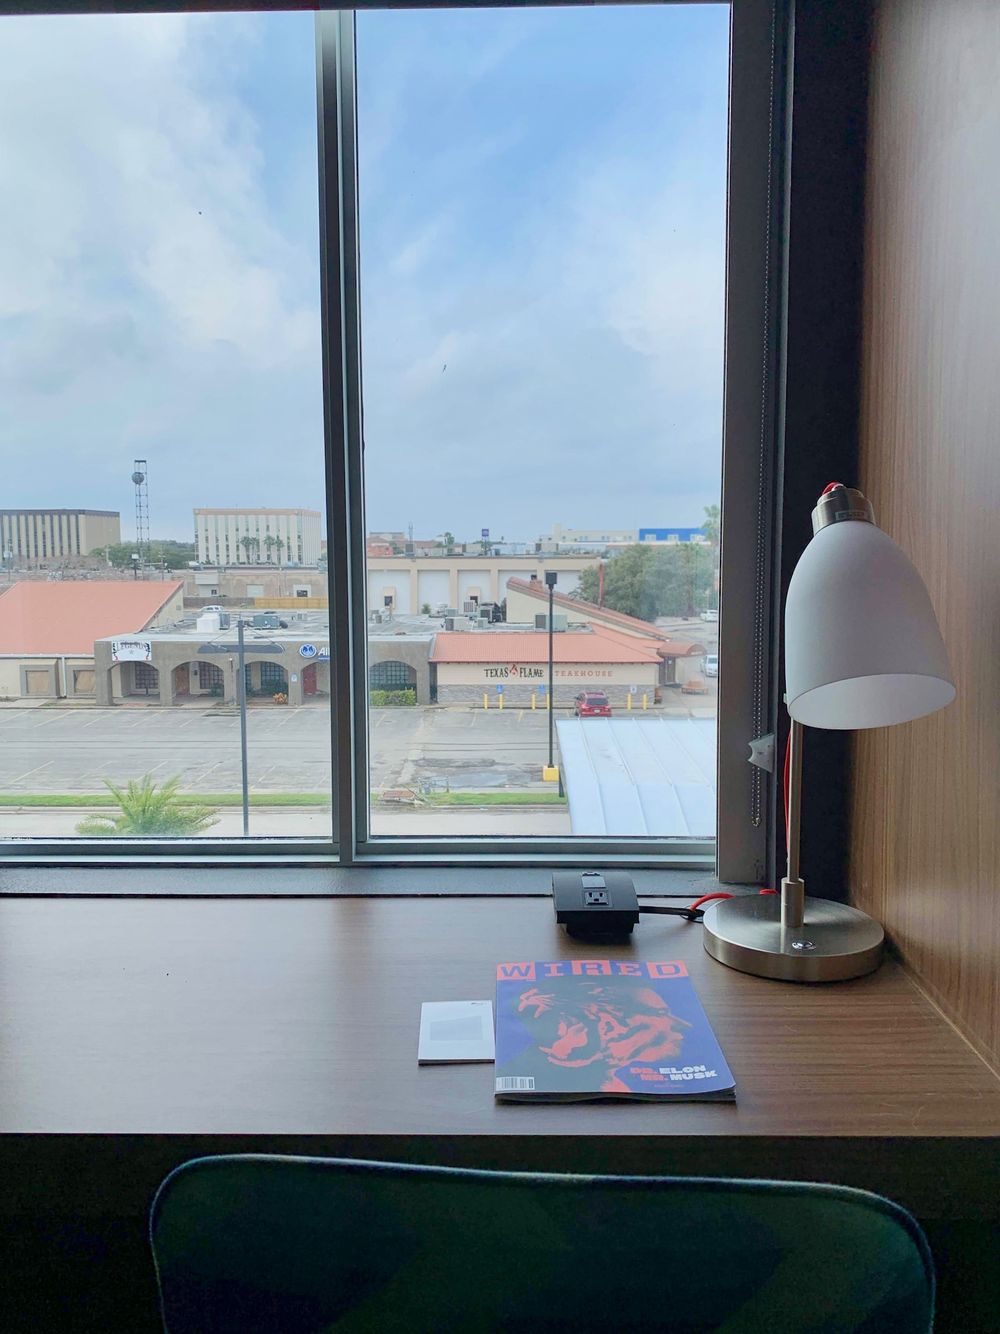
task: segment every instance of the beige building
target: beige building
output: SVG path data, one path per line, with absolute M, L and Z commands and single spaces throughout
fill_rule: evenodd
M 321 517 L 318 511 L 308 509 L 197 508 L 193 510 L 197 559 L 201 564 L 219 566 L 262 565 L 317 565 L 321 551 Z
M 120 516 L 119 512 L 82 509 L 2 509 L 0 513 L 0 559 L 7 567 L 20 568 L 43 567 L 83 558 L 100 548 L 121 543 Z
M 560 593 L 557 587 L 553 595 L 553 624 L 558 627 L 562 617 L 568 629 L 587 627 L 626 642 L 630 637 L 654 646 L 661 663 L 658 683 L 668 687 L 681 686 L 704 672 L 704 658 L 708 650 L 703 643 L 673 639 L 660 627 L 618 611 Z M 543 580 L 512 580 L 507 587 L 507 623 L 547 625 L 549 591 Z
M 105 635 L 126 639 L 154 625 L 171 623 L 182 615 L 182 584 L 177 581 L 16 581 L 0 593 L 0 699 L 99 699 L 95 669 L 95 641 Z M 129 693 L 142 694 L 141 672 L 128 676 Z
M 576 589 L 582 570 L 594 562 L 594 557 L 585 555 L 544 557 L 537 555 L 490 557 L 474 554 L 441 556 L 369 556 L 367 563 L 368 612 L 390 610 L 399 614 L 417 615 L 425 605 L 433 612 L 440 607 L 450 607 L 462 614 L 467 604 L 504 601 L 510 580 L 543 579 L 545 570 L 555 570 L 558 575 L 558 586 L 566 591 Z

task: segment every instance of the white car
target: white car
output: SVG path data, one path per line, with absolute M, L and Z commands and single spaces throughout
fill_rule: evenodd
M 718 677 L 718 654 L 707 654 L 704 660 L 704 673 L 706 678 L 713 677 Z
M 202 614 L 205 613 L 222 613 L 226 609 L 221 606 L 216 604 L 211 604 L 205 606 L 200 609 Z
M 719 619 L 719 613 L 718 609 L 707 609 L 700 614 L 700 619 L 704 622 L 716 623 Z

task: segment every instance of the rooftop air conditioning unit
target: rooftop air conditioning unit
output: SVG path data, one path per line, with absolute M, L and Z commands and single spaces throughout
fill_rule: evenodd
M 568 620 L 567 615 L 555 613 L 552 619 L 554 632 L 566 631 L 568 627 Z M 535 613 L 535 630 L 546 630 L 548 627 L 548 617 L 547 613 Z
M 450 632 L 455 630 L 455 618 L 452 616 L 446 616 L 444 622 L 445 630 Z
M 476 614 L 478 604 L 473 601 L 465 601 L 463 605 L 463 612 L 467 615 L 472 615 Z

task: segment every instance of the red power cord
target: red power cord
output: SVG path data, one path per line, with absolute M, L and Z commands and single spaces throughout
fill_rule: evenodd
M 786 854 L 787 854 L 789 813 L 790 799 L 790 765 L 791 735 L 790 730 L 786 742 L 782 780 L 784 815 Z M 689 907 L 689 911 L 697 908 L 709 901 L 735 897 L 727 892 L 719 891 L 704 895 L 695 900 Z M 831 491 L 843 487 L 843 483 L 837 482 L 831 482 L 824 487 L 821 496 L 827 494 Z M 777 894 L 777 890 L 770 888 L 762 888 L 759 892 L 763 895 Z
M 790 762 L 791 736 L 790 731 L 786 743 L 783 770 L 783 804 L 784 808 L 786 852 L 787 846 L 790 794 Z M 688 911 L 699 908 L 702 904 L 715 900 L 733 898 L 732 894 L 722 891 L 717 891 L 699 897 L 688 907 Z M 761 895 L 775 895 L 778 891 L 772 888 L 763 888 L 759 891 Z M 826 489 L 827 491 L 840 484 L 832 483 Z

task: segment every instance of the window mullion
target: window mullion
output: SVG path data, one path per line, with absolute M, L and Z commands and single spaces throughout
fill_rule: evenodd
M 367 740 L 363 690 L 365 661 L 363 565 L 364 512 L 361 473 L 360 358 L 359 342 L 353 13 L 323 11 L 316 19 L 319 160 L 320 244 L 329 601 L 330 605 L 331 726 L 334 836 L 342 861 L 352 862 L 357 841 L 366 835 L 367 805 L 362 777 L 367 773 Z

